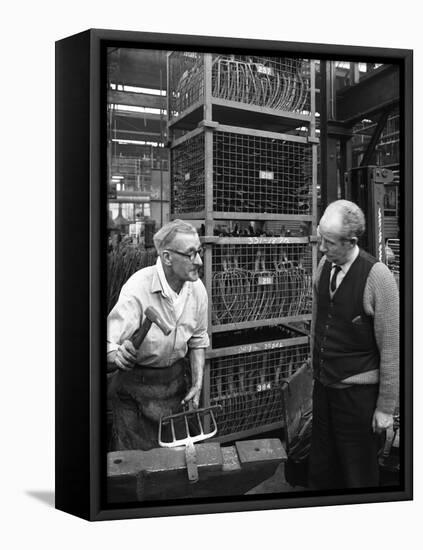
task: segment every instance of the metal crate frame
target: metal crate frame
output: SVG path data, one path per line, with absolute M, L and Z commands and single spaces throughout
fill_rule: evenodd
M 291 112 L 266 106 L 234 100 L 228 96 L 216 98 L 216 92 L 213 88 L 213 54 L 204 54 L 200 71 L 204 77 L 198 87 L 199 93 L 188 94 L 184 105 L 176 117 L 172 113 L 170 83 L 168 70 L 168 129 L 169 143 L 174 159 L 177 151 L 192 140 L 201 139 L 204 159 L 200 161 L 204 168 L 200 177 L 199 161 L 186 170 L 173 166 L 179 170 L 178 177 L 183 189 L 183 182 L 195 180 L 195 195 L 200 195 L 203 190 L 204 200 L 185 211 L 180 210 L 171 217 L 192 220 L 201 220 L 205 226 L 201 239 L 205 250 L 203 279 L 211 303 L 213 299 L 213 259 L 217 249 L 227 246 L 250 246 L 252 250 L 274 247 L 276 255 L 281 255 L 287 246 L 311 246 L 311 265 L 306 274 L 313 275 L 317 265 L 316 227 L 317 211 L 317 149 L 319 141 L 316 135 L 315 61 L 310 60 L 309 101 L 309 113 Z M 291 145 L 305 147 L 311 152 L 311 180 L 309 190 L 310 209 L 307 213 L 269 212 L 264 208 L 247 211 L 217 211 L 214 193 L 214 144 L 216 137 L 226 132 L 247 140 L 273 140 Z M 251 364 L 258 355 L 270 358 L 267 365 L 274 365 L 277 358 L 283 357 L 283 348 L 292 349 L 301 345 L 305 355 L 310 346 L 309 339 L 302 330 L 298 330 L 299 337 L 216 349 L 212 346 L 207 350 L 203 389 L 203 404 L 208 407 L 214 399 L 216 364 L 228 363 L 230 357 L 236 357 L 236 364 Z M 233 417 L 232 426 L 223 429 L 217 440 L 228 441 L 283 427 L 285 415 L 281 403 L 283 398 L 281 387 L 269 384 L 263 371 L 257 375 L 265 378 L 249 397 L 262 405 L 261 414 L 252 425 L 239 425 Z M 274 328 L 282 325 L 292 328 L 311 319 L 309 305 L 306 313 L 296 314 L 295 308 L 288 310 L 280 309 L 282 315 L 276 316 L 256 315 L 254 319 L 237 319 L 218 324 L 213 321 L 213 307 L 209 307 L 208 327 L 210 336 L 218 335 L 223 332 L 265 327 Z M 254 222 L 273 224 L 298 223 L 307 225 L 307 231 L 299 236 L 266 236 L 255 234 L 250 237 L 217 236 L 220 222 L 241 224 Z M 274 274 L 266 277 L 261 273 L 261 287 L 274 284 Z M 296 365 L 287 375 L 283 385 L 301 364 Z M 297 264 L 291 272 L 299 271 L 304 267 Z M 223 382 L 228 388 L 231 382 L 230 376 Z M 291 275 L 290 283 L 294 289 L 295 276 Z M 266 411 L 273 398 L 276 408 L 272 406 Z M 270 169 L 263 179 L 271 178 Z M 172 205 L 175 205 L 175 195 L 172 191 Z M 280 360 L 276 370 L 284 365 Z M 183 194 L 176 198 L 183 202 Z M 264 296 L 258 296 L 259 304 Z
M 270 124 L 285 124 L 287 128 L 296 126 L 300 120 L 305 124 L 310 122 L 314 89 L 312 79 L 312 61 L 305 59 L 289 57 L 282 58 L 259 56 L 224 55 L 207 53 L 203 54 L 177 51 L 169 53 L 167 58 L 168 72 L 168 103 L 169 125 L 185 129 L 194 128 L 202 116 L 201 109 L 208 88 L 211 101 L 215 109 L 215 119 L 221 118 L 234 121 L 236 125 L 243 126 L 242 119 L 247 111 L 252 115 L 258 113 L 267 118 Z
M 173 217 L 204 218 L 206 207 L 205 183 L 207 174 L 212 181 L 211 198 L 214 219 L 291 219 L 311 221 L 313 200 L 313 146 L 306 137 L 279 134 L 263 131 L 254 131 L 219 124 L 211 131 L 211 143 L 205 153 L 207 129 L 193 131 L 178 139 L 171 145 L 171 175 L 172 213 Z M 206 173 L 207 159 L 213 158 L 211 175 Z
M 212 268 L 211 295 L 212 332 L 218 332 L 270 325 L 274 325 L 288 321 L 294 322 L 310 320 L 312 301 L 312 246 L 309 237 L 243 238 L 220 238 L 211 245 Z M 207 239 L 203 239 L 203 243 L 207 246 Z
M 223 442 L 256 435 L 266 430 L 283 428 L 285 424 L 283 389 L 289 384 L 292 377 L 307 361 L 309 353 L 309 337 L 300 336 L 213 350 L 208 352 L 208 360 L 205 374 L 204 387 L 206 391 L 206 406 L 220 404 L 222 408 L 217 417 L 218 427 L 218 435 L 217 440 Z

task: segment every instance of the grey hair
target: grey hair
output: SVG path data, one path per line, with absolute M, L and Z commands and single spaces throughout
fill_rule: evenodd
M 323 217 L 334 215 L 338 215 L 341 222 L 341 234 L 343 238 L 348 239 L 355 237 L 359 238 L 364 234 L 366 227 L 364 213 L 358 205 L 348 200 L 337 200 L 328 205 L 324 213 Z
M 179 219 L 176 219 L 166 224 L 154 234 L 153 239 L 154 244 L 156 249 L 159 254 L 165 250 L 166 248 L 173 240 L 178 233 L 192 234 L 197 235 L 196 229 L 189 223 Z

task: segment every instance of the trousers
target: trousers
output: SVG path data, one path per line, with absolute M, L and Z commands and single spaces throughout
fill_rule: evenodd
M 375 410 L 378 393 L 378 384 L 360 385 L 353 385 L 342 389 L 325 386 L 315 379 L 313 391 L 313 418 L 310 457 L 309 458 L 309 489 L 337 489 L 371 487 L 377 487 L 379 483 L 378 453 L 381 443 L 381 435 L 374 433 L 372 429 L 372 418 Z

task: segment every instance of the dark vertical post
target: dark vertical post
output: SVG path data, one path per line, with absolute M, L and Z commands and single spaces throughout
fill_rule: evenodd
M 351 170 L 352 166 L 352 141 L 351 137 L 347 138 L 342 138 L 340 145 L 340 198 L 346 198 L 346 194 L 345 175 Z
M 204 129 L 204 151 L 205 155 L 204 162 L 205 178 L 205 236 L 212 236 L 214 227 L 213 216 L 213 130 L 206 125 Z M 212 54 L 204 54 L 204 65 L 203 69 L 204 81 L 204 120 L 209 123 L 212 119 Z M 210 340 L 212 336 L 212 264 L 213 256 L 212 245 L 208 245 L 205 250 L 205 284 L 209 298 L 208 319 L 208 329 Z M 210 373 L 211 361 L 207 359 L 205 367 L 203 386 L 203 398 L 204 406 L 209 406 L 210 402 Z M 205 425 L 205 429 L 209 430 L 209 425 Z
M 321 157 L 321 209 L 323 210 L 330 203 L 338 198 L 337 167 L 337 139 L 328 133 L 328 122 L 335 120 L 335 86 L 334 63 L 330 61 L 320 61 L 321 79 L 321 111 L 320 115 L 321 125 L 320 143 Z

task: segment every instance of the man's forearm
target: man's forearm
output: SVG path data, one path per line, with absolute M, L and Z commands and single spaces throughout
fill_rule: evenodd
M 190 361 L 192 381 L 192 387 L 197 387 L 195 388 L 201 389 L 203 380 L 204 367 L 205 361 L 205 348 L 201 348 L 197 349 L 190 349 Z

